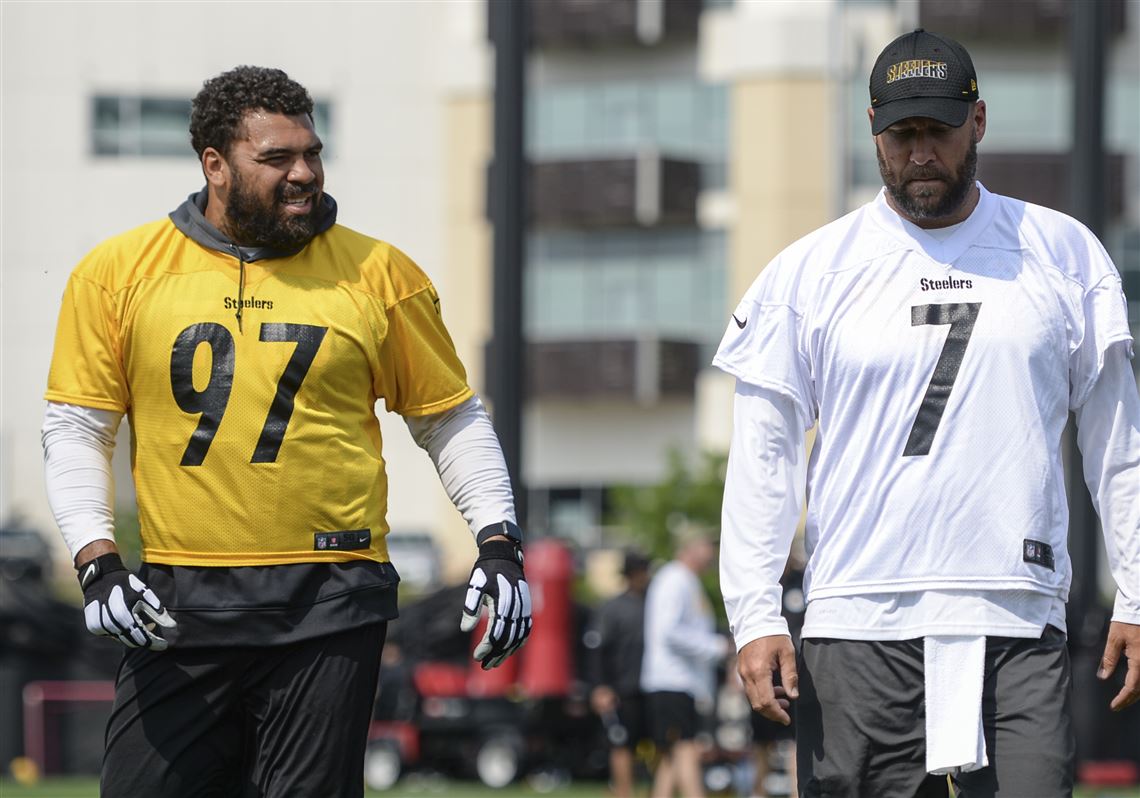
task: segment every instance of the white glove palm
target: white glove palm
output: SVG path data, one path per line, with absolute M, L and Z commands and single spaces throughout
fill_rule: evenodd
M 174 628 L 176 623 L 153 591 L 140 578 L 126 570 L 118 554 L 106 554 L 87 563 L 80 567 L 79 578 L 84 594 L 84 615 L 88 631 L 95 635 L 115 637 L 126 646 L 150 648 L 156 651 L 166 650 L 169 642 L 154 632 L 155 627 Z

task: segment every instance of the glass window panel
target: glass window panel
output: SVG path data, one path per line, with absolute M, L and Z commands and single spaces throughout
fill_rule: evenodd
M 528 149 L 535 158 L 582 157 L 633 153 L 641 145 L 655 146 L 672 155 L 717 163 L 719 167 L 713 174 L 718 181 L 728 149 L 728 94 L 725 86 L 699 83 L 695 81 L 664 80 L 547 87 L 530 93 Z
M 723 85 L 701 85 L 697 92 L 698 109 L 696 114 L 699 138 L 698 144 L 702 151 L 709 155 L 724 157 L 727 150 L 728 130 L 729 96 L 728 88 Z
M 574 145 L 579 151 L 590 152 L 597 152 L 605 149 L 608 142 L 607 137 L 608 133 L 606 99 L 603 86 L 580 90 L 582 104 L 581 135 Z
M 697 326 L 694 322 L 698 316 L 692 302 L 693 290 L 697 281 L 693 263 L 679 258 L 660 261 L 653 270 L 653 282 L 654 327 L 664 335 L 675 335 L 684 331 L 691 331 Z
M 601 323 L 606 329 L 629 333 L 638 329 L 640 325 L 639 278 L 637 264 L 628 262 L 607 263 L 597 276 L 598 286 L 594 307 L 587 308 L 587 319 Z
M 119 123 L 120 112 L 119 103 L 119 98 L 115 97 L 94 97 L 94 121 L 96 129 L 104 129 L 117 127 Z
M 725 240 L 723 233 L 691 230 L 611 231 L 588 233 L 537 233 L 531 236 L 527 274 L 527 333 L 538 336 L 592 337 L 625 336 L 645 333 L 696 340 L 712 346 L 723 334 L 726 302 L 724 270 Z
M 313 113 L 314 127 L 324 146 L 322 150 L 322 158 L 327 160 L 332 154 L 332 148 L 333 118 L 331 106 L 329 101 L 315 100 Z
M 530 270 L 527 276 L 528 296 L 532 300 L 526 309 L 526 333 L 537 338 L 575 334 L 587 326 L 587 301 L 589 294 L 586 284 L 586 271 L 578 264 L 565 264 L 537 270 Z
M 534 236 L 543 243 L 545 256 L 553 261 L 583 260 L 589 257 L 587 250 L 588 246 L 592 243 L 590 237 L 577 233 L 558 233 L 554 234 Z
M 567 88 L 552 92 L 549 98 L 548 127 L 544 132 L 547 137 L 544 141 L 544 151 L 550 154 L 559 154 L 571 152 L 584 146 L 587 140 L 586 123 L 588 113 L 587 104 L 587 93 L 581 89 Z
M 1068 75 L 1059 71 L 1024 73 L 995 71 L 979 80 L 981 96 L 987 103 L 987 123 L 985 139 L 981 146 L 993 151 L 1039 150 L 1052 151 L 1067 149 L 1071 138 L 1071 88 Z
M 152 96 L 104 96 L 93 97 L 92 134 L 92 150 L 94 154 L 104 156 L 126 156 L 195 157 L 188 132 L 191 104 L 190 99 Z M 331 112 L 329 102 L 317 101 L 314 108 L 314 126 L 327 145 L 324 151 L 328 156 L 328 132 L 331 126 Z
M 848 134 L 847 139 L 851 188 L 857 190 L 872 188 L 876 189 L 882 184 L 875 155 L 874 142 L 870 132 L 866 111 L 869 104 L 866 80 L 853 78 L 848 84 L 846 122 Z
M 160 156 L 192 154 L 189 132 L 190 101 L 161 98 L 141 98 L 139 105 L 139 150 L 138 154 Z
M 1109 74 L 1105 100 L 1106 106 L 1105 134 L 1108 148 L 1115 151 L 1128 153 L 1134 156 L 1140 154 L 1140 77 L 1125 70 Z
M 604 87 L 600 93 L 601 107 L 597 128 L 597 140 L 591 140 L 591 144 L 618 152 L 629 151 L 651 138 L 643 124 L 643 114 L 640 107 L 640 94 L 637 86 L 632 84 L 612 84 Z
M 93 152 L 98 155 L 114 155 L 120 152 L 119 132 L 121 125 L 120 119 L 121 115 L 120 101 L 119 97 L 98 96 L 93 99 L 93 118 L 92 141 Z
M 657 88 L 655 100 L 655 122 L 656 142 L 660 148 L 669 154 L 695 153 L 696 147 L 694 127 L 696 114 L 694 102 L 694 84 L 670 83 L 661 85 Z
M 591 244 L 595 246 L 596 250 L 592 255 L 596 258 L 604 258 L 632 262 L 636 262 L 643 254 L 645 249 L 644 240 L 644 235 L 637 232 L 613 231 L 591 237 Z

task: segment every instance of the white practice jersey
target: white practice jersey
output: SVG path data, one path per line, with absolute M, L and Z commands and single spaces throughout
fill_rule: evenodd
M 1074 219 L 1049 209 L 989 193 L 979 183 L 980 203 L 955 234 L 942 243 L 901 219 L 880 192 L 878 199 L 791 245 L 766 267 L 737 307 L 713 363 L 743 381 L 789 397 L 806 429 L 818 420 L 817 438 L 808 467 L 807 568 L 804 587 L 808 599 L 925 590 L 1027 590 L 1066 599 L 1072 572 L 1066 546 L 1068 514 L 1060 445 L 1069 410 L 1081 406 L 1100 372 L 1107 348 L 1131 343 L 1120 276 L 1097 239 Z

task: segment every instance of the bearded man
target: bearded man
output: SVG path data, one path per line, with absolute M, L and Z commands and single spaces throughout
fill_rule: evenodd
M 1064 608 L 1073 572 L 1067 550 L 1068 515 L 1061 442 L 1070 411 L 1075 413 L 1086 482 L 1102 522 L 1107 555 L 1119 591 L 1098 676 L 1107 679 L 1126 657 L 1128 674 L 1110 709 L 1119 711 L 1140 699 L 1140 404 L 1130 361 L 1132 342 L 1120 276 L 1101 244 L 1083 225 L 1056 211 L 988 192 L 975 178 L 976 148 L 986 132 L 986 108 L 970 56 L 959 42 L 919 29 L 886 45 L 871 71 L 869 121 L 885 187 L 875 200 L 789 246 L 764 269 L 736 309 L 713 363 L 738 379 L 722 520 L 721 587 L 739 655 L 738 668 L 755 710 L 788 724 L 790 702 L 795 701 L 800 796 L 930 798 L 948 795 L 948 774 L 959 796 L 1061 798 L 1072 794 L 1075 754 Z M 798 660 L 781 613 L 780 579 L 806 494 L 807 500 L 805 596 L 807 605 Z M 804 456 L 803 432 L 818 425 L 810 460 Z
M 487 413 L 469 385 L 441 316 L 439 297 L 427 276 L 398 248 L 336 224 L 337 205 L 324 190 L 324 173 L 309 93 L 280 70 L 243 66 L 207 81 L 193 102 L 189 133 L 207 184 L 168 216 L 98 245 L 73 271 L 63 299 L 50 374 L 43 437 L 48 498 L 79 573 L 87 628 L 126 645 L 106 736 L 102 796 L 362 796 L 364 753 L 387 621 L 395 617 L 398 576 L 386 549 L 387 484 L 376 402 L 404 417 L 418 443 L 428 451 L 451 498 L 469 524 L 480 548 L 459 625 L 470 631 L 486 605 L 491 621 L 473 653 L 485 668 L 497 666 L 526 640 L 532 615 L 509 476 Z M 125 569 L 114 541 L 109 462 L 122 415 L 129 415 L 143 563 L 137 575 Z

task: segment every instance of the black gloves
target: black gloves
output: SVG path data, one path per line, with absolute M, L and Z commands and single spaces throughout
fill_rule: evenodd
M 176 624 L 153 591 L 135 575 L 126 569 L 117 552 L 96 557 L 79 568 L 78 578 L 84 595 L 84 612 L 87 628 L 92 634 L 114 636 L 127 646 L 149 648 L 159 652 L 167 648 L 167 641 L 154 633 L 155 624 L 164 628 L 174 628 Z
M 473 658 L 480 661 L 484 670 L 498 666 L 524 643 L 532 628 L 532 612 L 530 592 L 523 571 L 523 554 L 518 541 L 501 540 L 488 540 L 480 544 L 479 553 L 470 577 L 460 628 L 465 632 L 473 630 L 478 623 L 482 605 L 489 607 L 486 633 L 474 649 Z

